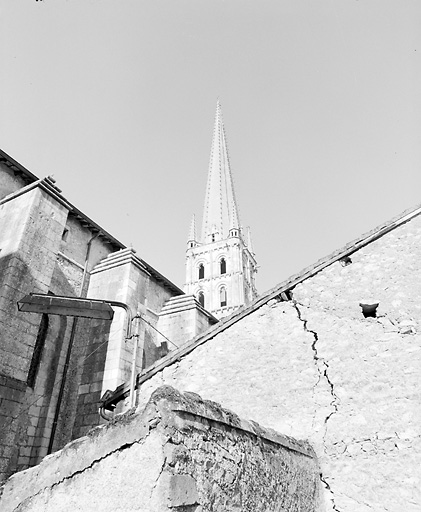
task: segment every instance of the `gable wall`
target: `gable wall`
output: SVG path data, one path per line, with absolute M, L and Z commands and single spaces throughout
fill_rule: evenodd
M 344 268 L 339 261 L 294 289 L 294 301 L 280 303 L 273 301 L 238 322 L 141 385 L 138 402 L 143 403 L 158 385 L 165 384 L 200 393 L 204 398 L 220 401 L 240 415 L 263 423 L 287 435 L 310 439 L 320 459 L 327 510 L 356 511 L 378 509 L 418 511 L 421 504 L 418 462 L 421 450 L 419 432 L 419 371 L 421 367 L 421 330 L 419 297 L 421 288 L 421 222 L 419 216 L 352 255 L 352 263 Z M 363 318 L 359 301 L 374 298 L 380 303 L 378 318 Z
M 421 277 L 421 214 L 412 220 L 397 228 L 355 253 L 350 255 L 351 263 L 343 267 L 338 261 L 296 287 L 294 291 L 294 299 L 303 304 L 335 312 L 336 316 L 360 319 L 362 314 L 359 302 L 366 300 L 371 300 L 380 303 L 377 312 L 378 317 L 384 316 L 383 324 L 387 319 L 396 324 L 412 318 L 414 322 L 420 324 L 421 306 L 419 302 Z

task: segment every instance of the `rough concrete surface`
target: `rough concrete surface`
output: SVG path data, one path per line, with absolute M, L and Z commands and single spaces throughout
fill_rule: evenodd
M 213 402 L 204 401 L 197 395 L 190 393 L 182 394 L 170 387 L 161 387 L 154 393 L 143 412 L 124 414 L 106 426 L 96 428 L 87 436 L 71 443 L 62 450 L 44 459 L 40 465 L 14 475 L 5 483 L 0 503 L 1 512 L 88 511 L 99 509 L 103 511 L 197 511 L 310 511 L 317 510 L 319 495 L 318 467 L 314 452 L 308 443 L 286 437 L 244 420 Z

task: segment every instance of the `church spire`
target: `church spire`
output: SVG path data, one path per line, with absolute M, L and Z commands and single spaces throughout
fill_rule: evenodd
M 217 104 L 209 168 L 203 218 L 201 239 L 197 238 L 194 218 L 191 224 L 186 255 L 186 281 L 184 289 L 186 293 L 195 295 L 203 307 L 219 318 L 225 317 L 243 305 L 248 305 L 257 295 L 255 276 L 257 269 L 256 259 L 252 247 L 250 234 L 242 231 L 234 190 L 222 117 L 221 106 L 218 100 Z
M 227 238 L 233 226 L 239 229 L 239 216 L 235 196 L 230 166 L 226 139 L 222 116 L 221 106 L 218 99 L 216 111 L 212 145 L 209 166 L 208 177 L 202 224 L 202 235 L 201 239 L 202 243 L 206 243 Z

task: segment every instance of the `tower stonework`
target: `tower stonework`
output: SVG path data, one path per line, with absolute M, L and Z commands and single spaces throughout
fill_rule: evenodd
M 185 293 L 195 295 L 204 308 L 218 318 L 229 315 L 240 306 L 250 304 L 257 295 L 255 284 L 255 276 L 257 269 L 256 259 L 252 247 L 249 227 L 245 233 L 241 225 L 235 195 L 221 110 L 221 106 L 218 100 L 217 105 L 206 192 L 203 214 L 201 236 L 197 237 L 195 217 L 193 216 L 189 234 L 186 256 L 186 283 L 184 289 Z

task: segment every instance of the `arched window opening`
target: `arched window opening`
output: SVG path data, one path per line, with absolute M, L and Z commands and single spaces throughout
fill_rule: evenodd
M 198 294 L 198 300 L 202 307 L 205 307 L 205 297 L 203 292 L 201 290 Z
M 198 268 L 198 278 L 200 279 L 204 279 L 205 269 L 204 270 L 204 265 L 202 264 L 200 264 Z
M 28 374 L 27 381 L 27 385 L 32 388 L 34 388 L 37 375 L 38 371 L 41 361 L 42 353 L 44 348 L 49 322 L 49 318 L 47 314 L 43 314 L 41 320 L 36 340 Z
M 225 274 L 226 272 L 226 261 L 223 257 L 220 261 L 220 274 Z
M 223 307 L 227 305 L 227 294 L 225 286 L 220 289 L 220 306 Z

